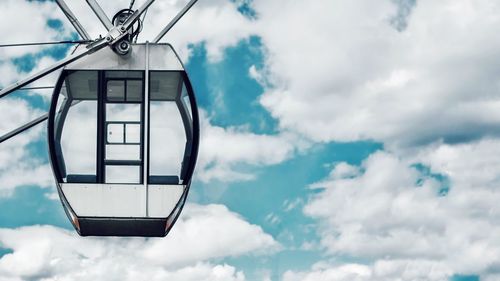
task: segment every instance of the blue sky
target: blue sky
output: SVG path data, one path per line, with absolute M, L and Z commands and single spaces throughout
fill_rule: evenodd
M 48 164 L 44 125 L 3 144 L 0 155 L 0 280 L 106 280 L 111 275 L 117 280 L 136 280 L 142 270 L 148 280 L 367 280 L 444 280 L 457 281 L 498 280 L 500 211 L 497 207 L 500 162 L 496 156 L 500 153 L 497 74 L 500 64 L 500 41 L 494 34 L 500 20 L 500 5 L 491 0 L 470 1 L 390 0 L 374 3 L 368 0 L 344 1 L 216 1 L 200 1 L 166 38 L 183 57 L 202 112 L 202 142 L 198 166 L 184 212 L 169 236 L 163 239 L 82 238 L 75 234 L 58 200 Z M 5 19 L 7 28 L 16 28 L 34 36 L 9 36 L 11 42 L 75 39 L 77 35 L 52 1 L 8 1 L 0 4 L 11 15 L 23 12 L 39 24 L 33 29 L 12 15 Z M 70 48 L 58 46 L 0 52 L 1 87 L 66 56 Z M 48 92 L 17 92 L 0 104 L 8 119 L 0 123 L 0 135 L 16 124 L 30 119 L 48 109 Z M 171 17 L 186 1 L 172 1 L 150 11 L 141 40 L 153 36 L 162 26 L 161 19 Z M 82 3 L 67 1 L 92 36 L 105 32 Z M 104 10 L 111 14 L 129 3 L 102 3 Z M 54 76 L 39 84 L 53 83 Z

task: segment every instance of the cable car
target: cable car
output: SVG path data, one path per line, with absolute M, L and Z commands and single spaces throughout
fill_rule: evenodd
M 133 1 L 128 9 L 122 9 L 110 20 L 95 0 L 86 1 L 107 30 L 107 34 L 94 40 L 90 39 L 89 35 L 63 0 L 55 0 L 83 40 L 78 42 L 66 41 L 49 43 L 80 43 L 69 56 L 38 72 L 1 90 L 0 99 L 58 69 L 62 69 L 53 93 L 49 112 L 0 137 L 0 143 L 41 123 L 48 119 L 48 147 L 50 161 L 57 185 L 57 189 L 65 212 L 78 233 L 83 236 L 128 236 L 161 237 L 166 236 L 179 216 L 187 198 L 197 158 L 199 142 L 199 120 L 196 101 L 192 86 L 181 60 L 170 44 L 158 43 L 162 38 L 198 0 L 191 0 L 162 30 L 151 43 L 136 44 L 148 7 L 156 0 L 147 0 L 136 10 L 132 10 Z
M 187 74 L 178 56 L 169 44 L 146 44 L 133 44 L 131 57 L 125 58 L 117 55 L 109 48 L 102 49 L 66 66 L 61 73 L 53 93 L 48 119 L 48 139 L 50 160 L 56 180 L 59 194 L 65 210 L 77 232 L 83 236 L 146 236 L 161 237 L 166 235 L 178 217 L 186 199 L 189 189 L 196 161 L 199 141 L 199 123 L 195 97 Z

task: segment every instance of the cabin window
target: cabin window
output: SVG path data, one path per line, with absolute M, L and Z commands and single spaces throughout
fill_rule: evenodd
M 150 71 L 150 100 L 149 139 L 150 151 L 154 151 L 154 153 L 150 153 L 149 158 L 150 183 L 160 183 L 177 184 L 182 182 L 182 178 L 181 174 L 187 140 L 185 122 L 182 117 L 179 107 L 183 102 L 181 95 L 184 82 L 180 72 L 158 71 Z
M 143 155 L 144 146 L 143 146 L 141 133 L 144 122 L 144 107 L 143 102 L 144 85 L 142 72 L 132 71 L 105 71 L 105 85 L 106 99 L 104 103 L 105 112 L 103 116 L 103 126 L 105 126 L 106 138 L 105 142 L 102 144 L 104 148 L 104 159 L 102 163 L 104 178 L 105 183 L 139 184 L 142 183 L 144 163 Z
M 60 147 L 56 147 L 57 161 L 63 178 L 67 177 L 68 179 L 76 181 L 85 181 L 96 182 L 96 176 L 97 163 L 96 159 L 97 147 L 96 141 L 97 137 L 98 80 L 98 71 L 76 71 L 68 74 L 65 80 L 61 94 L 68 98 L 59 97 L 60 100 L 66 100 L 62 104 L 58 115 L 64 119 L 64 123 L 58 123 L 55 130 L 56 138 L 60 133 Z
M 58 154 L 61 173 L 68 183 L 92 183 L 137 184 L 144 183 L 145 160 L 148 159 L 148 184 L 182 184 L 191 158 L 193 139 L 193 130 L 191 106 L 187 89 L 182 72 L 176 71 L 151 71 L 149 81 L 149 112 L 145 115 L 144 90 L 144 73 L 140 71 L 85 71 L 68 72 L 60 96 L 60 120 L 55 122 L 65 126 L 59 132 L 62 136 Z M 147 139 L 148 144 L 147 151 L 144 143 Z
M 107 100 L 111 102 L 116 101 L 124 101 L 125 99 L 125 81 L 121 80 L 109 80 L 107 84 Z

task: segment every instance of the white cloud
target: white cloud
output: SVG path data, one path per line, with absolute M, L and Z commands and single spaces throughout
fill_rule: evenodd
M 337 178 L 335 170 L 327 181 L 314 184 L 313 188 L 324 188 L 326 189 L 305 206 L 305 213 L 314 217 L 324 218 L 327 224 L 322 241 L 330 253 L 343 253 L 361 257 L 369 257 L 380 258 L 388 254 L 393 255 L 418 257 L 426 254 L 434 255 L 438 249 L 432 248 L 435 244 L 429 244 L 425 235 L 425 231 L 440 231 L 440 224 L 445 220 L 435 208 L 439 205 L 438 184 L 435 180 L 426 179 L 421 187 L 417 187 L 417 182 L 419 175 L 417 169 L 407 168 L 407 164 L 402 162 L 392 155 L 380 152 L 370 156 L 361 167 L 365 170 L 359 177 Z M 422 225 L 429 229 L 419 229 Z M 439 235 L 431 237 L 439 240 Z M 374 239 L 378 242 L 373 244 Z
M 48 23 L 49 20 L 59 20 L 63 22 L 67 21 L 63 14 L 56 8 L 55 3 L 48 1 L 23 1 L 8 0 L 0 2 L 0 8 L 4 15 L 3 19 L 5 24 L 0 26 L 0 31 L 3 35 L 3 43 L 21 43 L 44 42 L 56 41 L 68 39 L 73 31 L 72 27 L 64 24 L 59 28 L 51 28 Z M 53 45 L 39 45 L 37 46 L 15 47 L 0 48 L 0 71 L 2 75 L 0 78 L 0 86 L 4 87 L 30 75 L 54 63 L 55 59 L 51 57 L 47 54 L 42 53 L 54 47 Z M 29 86 L 49 86 L 53 85 L 58 74 L 55 73 L 34 82 Z M 13 60 L 22 58 L 22 62 L 29 65 L 33 62 L 34 68 L 28 72 L 23 68 L 21 71 L 19 63 Z M 44 90 L 24 92 L 26 94 L 39 94 L 48 99 L 50 91 Z
M 0 196 L 10 195 L 16 187 L 28 185 L 37 185 L 45 188 L 52 186 L 53 180 L 49 165 L 47 163 L 45 155 L 35 155 L 28 147 L 43 137 L 43 124 L 42 124 L 1 144 L 0 155 Z M 18 43 L 50 41 L 67 39 L 72 31 L 64 26 L 57 30 L 49 27 L 47 22 L 49 19 L 64 20 L 63 16 L 54 6 L 53 2 L 42 2 L 14 1 L 9 0 L 0 2 L 0 9 L 3 13 L 4 24 L 0 27 L 0 31 L 4 34 L 3 43 Z M 52 46 L 32 46 L 28 47 L 0 48 L 0 70 L 2 74 L 0 80 L 1 88 L 40 70 L 52 64 L 55 60 L 48 55 L 40 56 L 41 52 Z M 3 98 L 0 103 L 0 110 L 4 119 L 0 123 L 0 134 L 2 135 L 42 115 L 44 110 L 34 109 L 28 102 L 19 97 L 26 95 L 41 95 L 47 101 L 51 91 L 44 90 L 40 91 L 23 91 L 15 98 Z M 32 59 L 35 67 L 28 72 L 19 69 L 12 60 L 26 55 L 33 55 L 23 59 L 27 64 Z M 34 82 L 29 86 L 48 86 L 53 85 L 57 72 L 41 80 Z
M 215 61 L 219 60 L 223 58 L 223 51 L 227 47 L 236 45 L 239 41 L 246 38 L 254 33 L 253 22 L 238 12 L 236 4 L 231 1 L 219 0 L 213 1 L 199 1 L 190 11 L 171 31 L 162 41 L 172 42 L 179 50 L 183 54 L 187 54 L 186 46 L 189 44 L 204 43 L 210 60 Z M 153 38 L 188 1 L 175 1 L 174 7 L 165 5 L 166 3 L 157 2 L 158 8 L 154 7 L 144 24 L 149 25 L 152 32 L 145 31 L 144 38 Z M 164 22 L 159 19 L 165 18 Z
M 366 266 L 355 264 L 348 264 L 341 266 L 325 270 L 321 270 L 305 273 L 304 272 L 300 273 L 289 271 L 285 272 L 283 280 L 286 281 L 311 281 L 315 280 L 320 281 L 326 280 L 337 281 L 344 281 L 350 280 L 354 281 L 371 280 L 372 274 L 371 269 Z
M 1 143 L 0 156 L 0 196 L 10 195 L 15 187 L 26 185 L 38 185 L 43 187 L 47 187 L 51 186 L 52 180 L 52 174 L 48 165 L 43 159 L 34 155 L 28 150 L 28 146 L 37 140 L 41 139 L 43 130 L 40 126 L 6 141 Z M 3 99 L 0 105 L 0 110 L 5 118 L 0 124 L 0 135 L 4 135 L 19 126 L 43 114 L 39 110 L 35 110 L 25 101 L 21 99 L 9 99 Z
M 266 67 L 262 70 L 250 69 L 251 76 L 267 88 L 260 101 L 279 121 L 281 129 L 297 132 L 318 142 L 368 140 L 382 142 L 388 151 L 374 154 L 358 168 L 341 162 L 324 182 L 313 184 L 312 188 L 325 188 L 307 204 L 303 211 L 321 222 L 321 243 L 329 255 L 337 257 L 347 256 L 377 262 L 385 261 L 389 271 L 418 261 L 414 277 L 402 278 L 400 272 L 380 280 L 445 280 L 454 273 L 489 275 L 497 270 L 500 252 L 498 218 L 498 140 L 494 139 L 476 141 L 487 137 L 496 138 L 500 122 L 497 74 L 500 42 L 495 36 L 500 6 L 496 1 L 418 1 L 406 29 L 399 33 L 391 24 L 391 19 L 397 12 L 393 1 L 358 1 L 291 2 L 287 1 L 253 1 L 258 17 L 257 27 L 266 51 Z M 442 184 L 436 179 L 410 166 L 414 163 L 423 163 L 449 178 L 451 190 L 447 196 L 438 196 Z M 298 280 L 333 279 L 327 269 L 299 274 Z M 439 268 L 436 279 L 426 276 L 427 267 Z M 377 280 L 375 269 L 368 265 L 371 275 L 366 280 Z M 335 276 L 339 276 L 338 267 L 332 266 Z M 350 279 L 363 278 L 356 273 Z
M 500 183 L 500 179 L 498 173 L 500 166 L 499 158 L 500 152 L 499 141 L 496 139 L 485 139 L 475 142 L 454 145 L 438 143 L 421 150 L 414 157 L 413 161 L 419 161 L 429 166 L 434 171 L 449 176 L 454 190 L 466 191 L 471 188 L 482 188 L 480 189 L 495 191 L 498 187 Z M 476 191 L 472 189 L 471 192 Z
M 245 180 L 252 179 L 253 175 L 246 172 L 238 171 L 237 166 L 243 164 L 257 166 L 271 165 L 280 163 L 291 157 L 296 149 L 300 142 L 298 138 L 290 134 L 270 135 L 264 135 L 256 134 L 244 129 L 232 127 L 226 128 L 211 125 L 205 114 L 202 111 L 201 118 L 201 140 L 199 161 L 197 165 L 197 176 L 201 180 L 206 182 L 214 179 L 228 182 L 238 180 Z
M 314 269 L 308 272 L 299 272 L 289 271 L 285 272 L 283 281 L 321 281 L 325 280 L 332 281 L 425 281 L 447 281 L 452 274 L 447 268 L 437 263 L 431 263 L 427 261 L 413 260 L 398 260 L 394 261 L 382 260 L 370 265 L 355 264 L 335 265 L 328 265 L 314 266 Z
M 422 270 L 430 266 L 441 268 L 451 275 L 455 273 L 488 275 L 497 268 L 500 255 L 500 244 L 497 238 L 499 234 L 500 211 L 496 204 L 500 199 L 498 170 L 500 163 L 495 156 L 499 154 L 498 148 L 500 143 L 496 140 L 485 140 L 461 145 L 436 144 L 423 151 L 418 157 L 400 158 L 388 152 L 378 152 L 372 155 L 358 168 L 344 163 L 336 166 L 325 180 L 311 185 L 311 188 L 319 189 L 319 193 L 311 198 L 304 208 L 304 213 L 318 219 L 321 225 L 320 230 L 321 244 L 330 256 L 348 256 L 376 262 L 386 261 L 389 269 L 395 266 L 393 262 L 402 260 L 406 263 L 420 262 L 426 265 Z M 414 167 L 412 163 L 423 163 L 429 167 L 433 173 L 438 173 L 448 178 L 451 186 L 447 196 L 439 195 L 444 183 L 433 176 Z M 350 173 L 337 172 L 337 168 L 341 170 L 351 170 L 356 172 Z
M 55 3 L 42 1 L 27 1 L 5 0 L 0 2 L 0 8 L 3 12 L 3 23 L 0 27 L 0 31 L 3 35 L 3 43 L 10 43 L 45 42 L 47 41 L 64 40 L 69 36 L 72 30 L 63 26 L 59 29 L 50 28 L 47 22 L 50 19 L 66 21 L 64 15 L 56 9 Z M 51 47 L 43 46 L 30 46 L 28 47 L 0 48 L 0 57 L 19 57 L 23 55 L 39 53 L 42 50 Z
M 479 1 L 419 1 L 412 13 L 407 29 L 399 33 L 389 21 L 397 13 L 394 1 L 339 1 L 293 2 L 284 1 L 253 1 L 258 15 L 258 31 L 267 53 L 265 75 L 274 83 L 261 98 L 261 102 L 279 121 L 281 128 L 294 130 L 317 141 L 349 141 L 367 139 L 384 142 L 388 147 L 430 143 L 440 138 L 450 142 L 463 141 L 487 135 L 494 135 L 500 123 L 497 70 L 500 40 L 495 39 L 496 27 L 500 20 L 498 2 L 485 0 Z
M 264 254 L 277 250 L 278 244 L 271 236 L 263 232 L 261 228 L 251 224 L 221 205 L 208 205 L 204 206 L 189 204 L 174 228 L 167 238 L 111 238 L 79 237 L 73 232 L 50 226 L 32 226 L 13 229 L 0 229 L 0 245 L 5 248 L 12 249 L 12 253 L 7 254 L 0 258 L 0 275 L 9 278 L 20 278 L 24 280 L 144 280 L 163 280 L 167 279 L 184 280 L 245 280 L 244 274 L 232 266 L 225 264 L 214 264 L 211 260 L 224 257 L 251 254 Z
M 250 224 L 238 215 L 229 211 L 224 205 L 210 205 L 204 206 L 189 204 L 184 209 L 182 218 L 180 223 L 177 223 L 169 235 L 169 239 L 161 239 L 153 241 L 144 249 L 143 255 L 154 262 L 168 266 L 169 265 L 187 264 L 194 263 L 198 260 L 205 260 L 213 258 L 218 258 L 230 256 L 237 256 L 253 252 L 264 254 L 274 252 L 280 248 L 279 244 L 269 235 L 264 233 L 260 226 Z

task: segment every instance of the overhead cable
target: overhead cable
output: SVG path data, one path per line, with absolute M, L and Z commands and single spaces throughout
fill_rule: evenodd
M 43 45 L 47 45 L 66 44 L 86 44 L 92 42 L 91 40 L 63 40 L 65 41 L 45 42 L 38 42 L 22 43 L 2 44 L 0 44 L 0 48 L 3 47 L 15 47 L 28 46 Z

